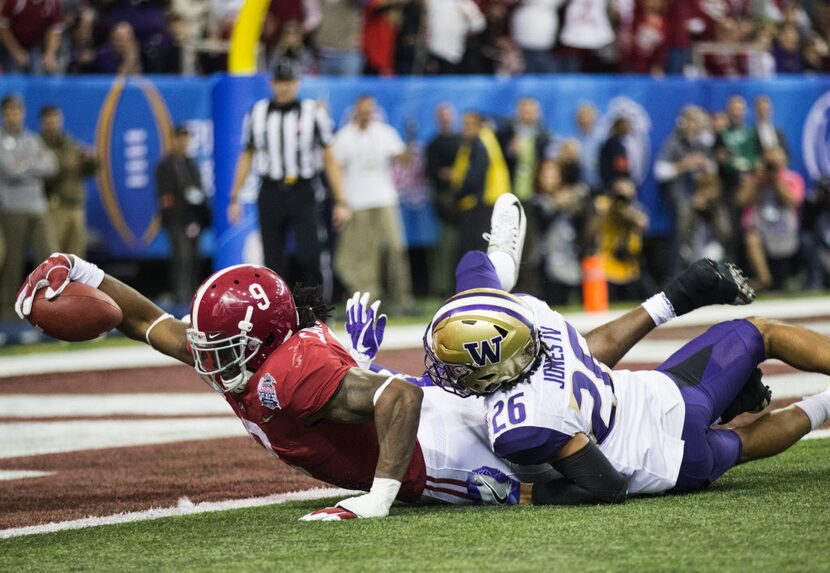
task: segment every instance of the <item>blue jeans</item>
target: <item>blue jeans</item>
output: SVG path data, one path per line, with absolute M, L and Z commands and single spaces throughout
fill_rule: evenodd
M 321 49 L 319 58 L 320 68 L 320 74 L 328 76 L 357 76 L 362 74 L 363 70 L 364 60 L 362 54 L 358 51 L 352 51 L 328 49 Z

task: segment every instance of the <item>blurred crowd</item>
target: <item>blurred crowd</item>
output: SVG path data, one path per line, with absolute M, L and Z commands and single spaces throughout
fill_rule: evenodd
M 610 129 L 600 132 L 597 119 L 601 112 L 587 102 L 578 107 L 569 134 L 552 134 L 541 117 L 539 102 L 531 98 L 520 99 L 512 117 L 488 118 L 471 111 L 458 118 L 451 104 L 442 104 L 435 110 L 438 133 L 421 149 L 415 140 L 408 140 L 408 164 L 394 171 L 397 189 L 410 189 L 413 178 L 425 180 L 426 197 L 400 193 L 404 212 L 431 201 L 441 221 L 440 238 L 429 253 L 428 273 L 433 294 L 446 295 L 451 287 L 454 263 L 468 248 L 481 248 L 480 234 L 488 229 L 490 208 L 500 192 L 510 190 L 523 201 L 528 215 L 528 230 L 519 291 L 537 294 L 553 305 L 580 302 L 586 257 L 600 257 L 612 300 L 637 300 L 654 291 L 658 284 L 698 258 L 738 261 L 748 271 L 757 290 L 827 289 L 830 272 L 830 179 L 807 185 L 800 175 L 789 168 L 789 142 L 774 121 L 772 101 L 763 94 L 750 103 L 734 95 L 723 110 L 708 111 L 691 105 L 684 108 L 651 166 L 665 203 L 672 213 L 672 231 L 663 250 L 646 249 L 649 214 L 640 202 L 636 158 L 645 156 L 640 139 L 632 135 L 632 119 L 622 114 L 612 119 Z M 747 123 L 747 107 L 754 106 L 754 124 Z M 419 158 L 420 173 L 413 175 L 412 158 Z M 373 121 L 382 122 L 382 112 Z
M 262 30 L 263 65 L 277 58 L 294 58 L 308 74 L 336 75 L 499 74 L 593 72 L 727 76 L 766 76 L 778 73 L 826 72 L 830 66 L 830 3 L 825 0 L 272 0 Z M 42 74 L 125 73 L 211 73 L 225 68 L 227 41 L 243 0 L 4 0 L 0 25 L 3 71 Z

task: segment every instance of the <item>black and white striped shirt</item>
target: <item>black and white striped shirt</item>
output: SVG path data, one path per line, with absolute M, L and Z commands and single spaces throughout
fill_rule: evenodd
M 246 148 L 253 152 L 253 169 L 258 176 L 276 181 L 304 179 L 310 179 L 317 175 L 321 169 L 321 150 L 332 143 L 332 120 L 326 109 L 319 103 L 310 99 L 298 101 L 281 107 L 269 99 L 263 99 L 256 102 L 246 117 L 243 130 L 243 141 Z

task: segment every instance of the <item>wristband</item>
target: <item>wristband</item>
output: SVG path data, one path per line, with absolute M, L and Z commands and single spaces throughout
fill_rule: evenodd
M 154 328 L 160 323 L 165 320 L 174 317 L 168 313 L 164 313 L 155 319 L 150 325 L 145 332 L 145 339 L 148 345 L 152 347 L 152 344 L 150 340 L 150 334 L 153 328 Z
M 375 477 L 369 493 L 370 495 L 374 496 L 378 499 L 378 503 L 385 503 L 386 508 L 390 507 L 394 501 L 402 485 L 400 481 L 394 479 Z
M 382 385 L 378 387 L 373 396 L 373 406 L 376 406 L 378 401 L 383 393 L 387 388 L 396 378 L 396 376 L 390 376 Z
M 676 314 L 673 306 L 664 292 L 660 292 L 643 302 L 642 306 L 650 316 L 657 327 L 675 318 Z
M 73 263 L 71 266 L 69 274 L 69 280 L 73 282 L 79 282 L 98 289 L 106 274 L 96 265 L 72 254 Z

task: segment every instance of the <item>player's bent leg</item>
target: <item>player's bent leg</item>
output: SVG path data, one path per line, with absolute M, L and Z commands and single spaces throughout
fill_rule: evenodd
M 735 320 L 715 325 L 682 347 L 657 369 L 672 378 L 680 389 L 688 410 L 706 410 L 704 429 L 716 422 L 741 392 L 746 382 L 751 379 L 758 365 L 766 359 L 764 340 L 759 330 L 751 323 L 745 320 Z
M 469 251 L 461 259 L 456 268 L 456 293 L 462 292 L 467 290 L 481 288 L 502 289 L 500 281 L 490 257 L 482 251 Z
M 739 436 L 742 446 L 741 462 L 749 461 L 777 455 L 793 445 L 811 430 L 811 420 L 802 408 L 797 405 L 793 405 L 788 407 L 775 410 L 764 415 L 746 426 L 735 428 L 734 432 Z
M 756 317 L 752 317 L 747 319 L 761 334 L 763 341 L 765 354 L 767 358 L 780 360 L 793 367 L 804 371 L 820 373 L 830 375 L 830 339 L 806 328 L 774 320 Z

